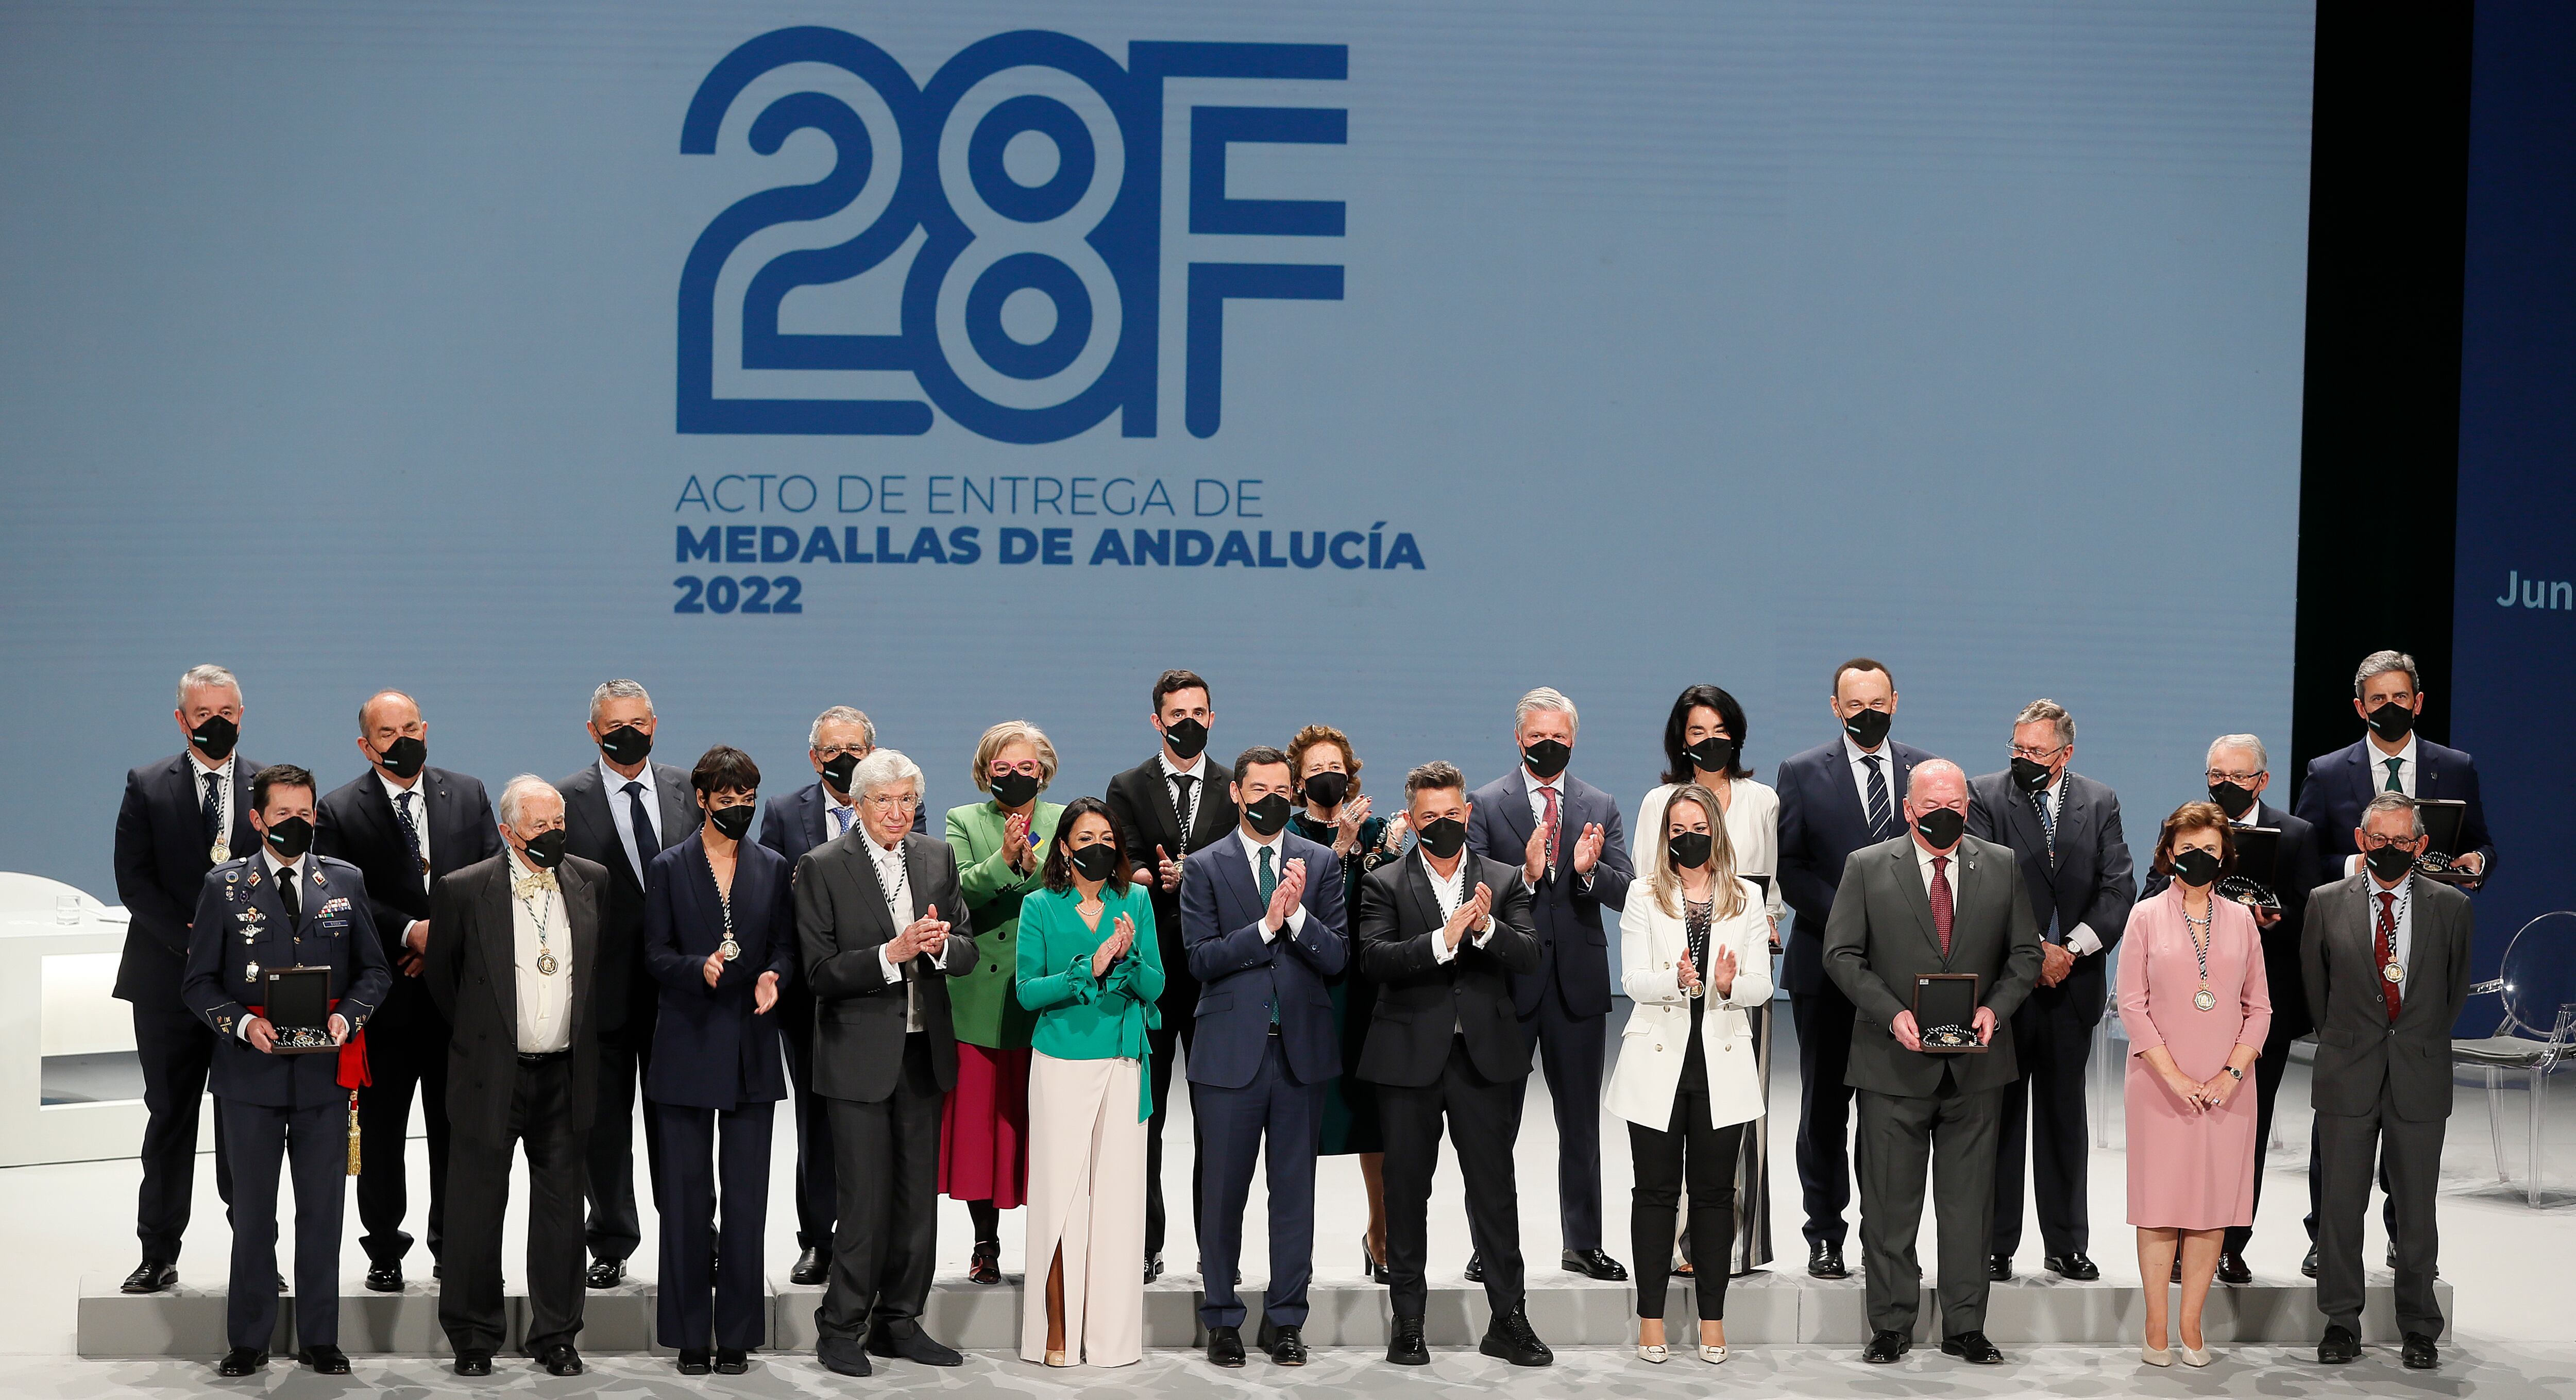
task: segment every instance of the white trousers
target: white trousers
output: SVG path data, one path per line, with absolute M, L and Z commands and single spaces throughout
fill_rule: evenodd
M 1044 1362 L 1048 1329 L 1047 1280 L 1059 1248 L 1062 1252 L 1065 1350 L 1068 1361 L 1108 1367 L 1139 1362 L 1143 1348 L 1143 1283 L 1147 1126 L 1138 1116 L 1142 1067 L 1135 1059 L 1062 1060 L 1034 1051 L 1029 1075 L 1029 1159 L 1027 1239 L 1021 1354 L 1025 1360 Z

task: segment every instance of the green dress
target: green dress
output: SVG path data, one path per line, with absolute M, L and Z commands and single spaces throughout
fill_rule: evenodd
M 1012 992 L 1016 964 L 1015 941 L 1025 897 L 1043 891 L 1042 874 L 1046 841 L 1051 840 L 1064 808 L 1043 799 L 1033 804 L 1030 833 L 1032 846 L 1029 875 L 1019 876 L 1002 857 L 1007 817 L 998 803 L 989 800 L 948 811 L 945 837 L 956 855 L 962 889 L 971 917 L 979 956 L 971 972 L 950 978 L 947 988 L 955 1037 L 960 1042 L 990 1049 L 1024 1050 L 1030 1046 L 1034 1015 L 1022 1007 Z
M 1320 1155 L 1382 1152 L 1384 1148 L 1374 1086 L 1357 1078 L 1357 1068 L 1373 1015 L 1376 991 L 1360 972 L 1355 952 L 1344 974 L 1329 989 L 1342 1051 L 1343 1073 L 1326 1088 L 1321 1127 Z M 1363 823 L 1352 853 L 1340 861 L 1345 892 L 1346 935 L 1356 951 L 1358 893 L 1364 874 L 1397 857 L 1381 848 L 1388 820 L 1374 815 Z M 1313 822 L 1302 809 L 1291 816 L 1291 829 L 1301 836 L 1329 847 L 1338 831 L 1334 824 Z
M 1034 1050 L 1056 1060 L 1126 1058 L 1144 1062 L 1150 1053 L 1147 1032 L 1162 1024 L 1157 1004 L 1166 979 L 1155 937 L 1151 899 L 1142 883 L 1134 883 L 1122 894 L 1104 885 L 1098 928 L 1087 925 L 1079 913 L 1080 891 L 1072 886 L 1061 892 L 1041 889 L 1023 902 L 1016 968 L 1017 1002 L 1036 1015 Z M 1093 977 L 1089 963 L 1102 941 L 1114 933 L 1119 914 L 1127 914 L 1138 934 L 1130 951 L 1103 977 Z M 1138 1121 L 1148 1120 L 1152 1111 L 1152 1076 L 1140 1073 Z

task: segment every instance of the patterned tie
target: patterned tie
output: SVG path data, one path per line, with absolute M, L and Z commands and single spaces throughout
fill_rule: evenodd
M 209 847 L 224 842 L 227 834 L 222 830 L 223 790 L 222 774 L 207 772 L 204 776 L 205 794 L 202 809 L 203 824 Z
M 1542 786 L 1541 791 L 1544 801 L 1545 853 L 1548 872 L 1552 877 L 1556 866 L 1559 831 L 1559 820 L 1558 791 L 1552 786 Z
M 2393 959 L 2393 945 L 2395 922 L 2393 914 L 2394 894 L 2380 891 L 2377 896 L 2380 904 L 2376 928 L 2376 956 L 2375 975 L 2379 976 L 2385 1000 L 2388 1018 L 2392 1023 L 2398 1019 L 2401 1007 L 2400 984 L 2389 981 L 2376 971 L 2390 965 Z
M 429 861 L 421 833 L 411 808 L 416 793 L 405 791 L 397 796 L 395 806 L 409 846 L 415 855 L 417 865 L 426 887 L 429 871 Z
M 1882 767 L 1884 756 L 1875 754 L 1863 755 L 1863 762 L 1869 767 L 1867 816 L 1874 839 L 1887 840 L 1892 834 L 1892 808 L 1886 776 Z
M 643 798 L 643 786 L 639 780 L 629 780 L 622 789 L 630 802 L 630 823 L 632 828 L 639 875 L 661 851 L 659 838 Z
M 1945 873 L 1950 858 L 1936 855 L 1933 859 L 1933 878 L 1928 892 L 1935 925 L 1943 958 L 1947 960 L 1950 955 L 1953 923 L 1953 908 L 1952 893 Z
M 834 837 L 845 835 L 849 829 L 854 812 L 854 807 L 829 807 L 829 811 L 834 827 Z
M 536 894 L 557 892 L 559 883 L 553 871 L 540 871 L 534 874 L 519 876 L 512 881 L 512 890 L 514 897 L 524 900 Z
M 2403 762 L 2403 757 L 2390 757 L 2383 762 L 2388 772 L 2384 791 L 2403 793 L 2403 788 L 2399 777 Z
M 1257 884 L 1265 913 L 1277 887 L 1278 877 L 1273 865 L 1273 849 L 1265 845 L 1258 850 Z M 1274 997 L 1268 1007 L 1270 1022 L 1275 1025 L 1279 1020 L 1276 1002 Z

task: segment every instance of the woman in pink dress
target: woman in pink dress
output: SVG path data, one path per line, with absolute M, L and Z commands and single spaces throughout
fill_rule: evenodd
M 2121 1020 L 2133 1047 L 2126 1078 L 2129 1222 L 2138 1229 L 2138 1257 L 2147 1303 L 2142 1357 L 2149 1365 L 2170 1365 L 2167 1281 L 2181 1249 L 2182 1315 L 2179 1328 L 2187 1365 L 2210 1364 L 2201 1317 L 2228 1227 L 2252 1224 L 2256 1099 L 2243 1089 L 2269 1028 L 2271 1013 L 2259 930 L 2246 907 L 2215 892 L 2235 857 L 2232 829 L 2221 807 L 2201 801 L 2180 807 L 2162 823 L 2153 868 L 2174 878 L 2164 893 L 2135 905 L 2122 941 L 2117 983 Z

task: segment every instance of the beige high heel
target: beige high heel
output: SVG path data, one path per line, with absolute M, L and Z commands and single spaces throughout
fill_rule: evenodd
M 1670 1360 L 1670 1347 L 1665 1344 L 1651 1344 L 1639 1343 L 1636 1349 L 1639 1359 L 1656 1364 L 1664 1364 Z
M 2180 1348 L 2185 1365 L 2197 1368 L 2209 1366 L 2214 1358 L 2212 1351 L 2205 1347 L 2196 1349 L 2186 1344 Z
M 2171 1367 L 2174 1359 L 2170 1347 L 2162 1348 L 2153 1348 L 2145 1346 L 2142 1341 L 2140 1349 L 2140 1359 L 2145 1364 L 2158 1367 Z

